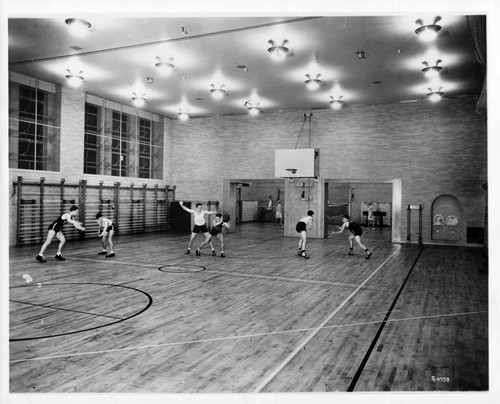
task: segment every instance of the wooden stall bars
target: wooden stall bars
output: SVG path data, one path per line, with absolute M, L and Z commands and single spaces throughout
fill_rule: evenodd
M 64 232 L 67 240 L 97 235 L 98 226 L 94 216 L 99 212 L 115 222 L 117 234 L 170 230 L 170 218 L 169 211 L 170 203 L 175 200 L 175 186 L 168 185 L 161 187 L 157 184 L 150 186 L 143 184 L 139 189 L 132 184 L 123 187 L 118 181 L 111 185 L 106 185 L 101 181 L 96 185 L 89 185 L 87 180 L 82 180 L 77 184 L 68 184 L 63 178 L 58 182 L 47 182 L 43 177 L 38 181 L 24 181 L 20 175 L 14 185 L 14 189 L 17 193 L 16 204 L 16 242 L 18 246 L 43 242 L 46 236 L 48 227 L 58 216 L 69 210 L 72 205 L 77 205 L 79 209 L 79 216 L 75 219 L 85 224 L 86 232 L 80 232 L 72 226 L 66 226 Z

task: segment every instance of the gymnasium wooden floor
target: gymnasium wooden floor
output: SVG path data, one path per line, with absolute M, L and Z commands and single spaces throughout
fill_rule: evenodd
M 489 387 L 488 360 L 488 259 L 480 248 L 391 244 L 389 227 L 366 233 L 362 239 L 375 254 L 367 261 L 358 248 L 355 256 L 347 256 L 347 233 L 308 241 L 309 261 L 296 256 L 297 238 L 285 237 L 269 223 L 240 225 L 236 232 L 226 235 L 226 258 L 211 256 L 207 245 L 201 257 L 184 254 L 190 234 L 149 233 L 116 237 L 116 258 L 99 257 L 100 239 L 67 242 L 64 251 L 66 262 L 55 261 L 56 241 L 47 249 L 45 265 L 34 261 L 40 246 L 10 248 L 10 393 L 66 392 L 109 393 L 258 393 L 272 392 L 487 391 Z M 195 247 L 203 240 L 201 235 L 195 239 Z M 28 283 L 23 275 L 29 275 L 33 280 Z

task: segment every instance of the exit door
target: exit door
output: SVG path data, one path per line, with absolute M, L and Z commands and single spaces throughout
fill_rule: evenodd
M 453 195 L 443 195 L 436 198 L 432 206 L 432 240 L 451 241 L 460 241 L 461 237 L 461 211 L 459 202 Z

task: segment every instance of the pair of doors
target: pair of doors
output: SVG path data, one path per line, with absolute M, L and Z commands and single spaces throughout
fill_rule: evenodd
M 441 195 L 433 201 L 432 210 L 432 216 L 433 220 L 432 225 L 432 240 L 449 241 L 460 241 L 461 237 L 460 231 L 461 227 L 461 210 L 459 201 L 453 195 Z

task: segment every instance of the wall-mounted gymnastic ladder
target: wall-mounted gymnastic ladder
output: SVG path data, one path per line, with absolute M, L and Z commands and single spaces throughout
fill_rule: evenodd
M 58 182 L 48 182 L 43 177 L 38 181 L 25 181 L 19 176 L 13 186 L 17 195 L 16 202 L 16 242 L 17 246 L 42 242 L 46 237 L 48 227 L 55 219 L 74 205 L 79 206 L 79 216 L 77 220 L 84 223 L 86 228 L 85 233 L 80 232 L 72 226 L 66 226 L 64 230 L 65 236 L 68 240 L 79 238 L 84 238 L 86 234 L 94 236 L 97 232 L 98 225 L 95 219 L 96 213 L 101 212 L 107 217 L 115 222 L 117 229 L 117 234 L 123 234 L 154 231 L 170 230 L 171 218 L 171 205 L 175 198 L 175 186 L 166 185 L 161 187 L 156 184 L 152 186 L 143 183 L 139 188 L 131 184 L 123 187 L 118 181 L 111 185 L 105 185 L 102 181 L 97 185 L 89 185 L 86 180 L 82 180 L 77 184 L 68 184 L 63 178 Z

